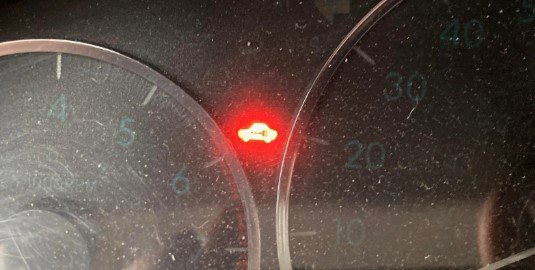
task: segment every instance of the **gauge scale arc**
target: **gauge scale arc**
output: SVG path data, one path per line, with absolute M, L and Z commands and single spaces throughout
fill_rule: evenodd
M 22 40 L 0 43 L 1 138 L 0 143 L 0 203 L 0 256 L 3 269 L 260 269 L 260 244 L 257 211 L 245 176 L 232 149 L 211 117 L 182 89 L 150 68 L 126 56 L 97 46 L 65 40 Z
M 277 246 L 280 269 L 477 269 L 488 265 L 487 269 L 532 269 L 535 248 L 533 215 L 534 178 L 534 69 L 535 41 L 533 3 L 529 1 L 475 1 L 393 1 L 383 0 L 357 24 L 340 44 L 311 82 L 294 114 L 279 175 L 277 210 Z

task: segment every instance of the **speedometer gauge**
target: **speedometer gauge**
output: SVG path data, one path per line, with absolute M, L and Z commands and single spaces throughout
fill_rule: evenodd
M 535 3 L 531 1 L 388 1 L 384 0 L 359 23 L 339 46 L 311 84 L 295 115 L 281 170 L 277 211 L 278 249 L 281 269 L 473 269 L 488 265 L 487 270 L 508 266 L 517 269 L 533 269 L 535 249 L 534 189 L 535 79 Z
M 225 138 L 205 111 L 179 87 L 139 62 L 103 48 L 75 42 L 54 40 L 25 40 L 0 44 L 0 118 L 2 122 L 0 129 L 0 269 L 258 269 L 260 251 L 257 212 L 243 172 Z

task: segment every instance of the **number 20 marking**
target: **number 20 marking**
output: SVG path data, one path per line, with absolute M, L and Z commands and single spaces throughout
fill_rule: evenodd
M 373 142 L 368 145 L 365 158 L 366 164 L 366 168 L 372 170 L 376 170 L 384 166 L 386 151 L 384 145 L 379 142 Z M 345 168 L 352 169 L 358 169 L 362 168 L 362 165 L 358 164 L 357 161 L 360 157 L 364 151 L 365 147 L 357 140 L 353 140 L 346 144 L 345 149 L 348 150 L 354 146 L 356 146 L 356 151 L 345 164 Z M 375 148 L 379 150 L 379 160 L 373 164 L 372 157 L 372 153 Z

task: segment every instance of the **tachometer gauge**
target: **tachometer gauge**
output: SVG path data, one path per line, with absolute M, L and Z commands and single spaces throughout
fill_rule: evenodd
M 278 247 L 281 269 L 473 269 L 487 265 L 489 270 L 508 266 L 517 269 L 532 269 L 535 262 L 531 256 L 535 254 L 534 183 L 535 86 L 535 2 L 529 0 L 515 1 L 385 1 L 373 9 L 352 31 L 332 55 L 309 87 L 294 118 L 280 174 L 277 215 Z
M 0 118 L 2 122 L 0 133 L 0 269 L 258 269 L 260 252 L 257 213 L 245 176 L 225 138 L 205 111 L 181 89 L 162 76 L 136 61 L 106 49 L 76 42 L 53 40 L 24 40 L 0 44 Z

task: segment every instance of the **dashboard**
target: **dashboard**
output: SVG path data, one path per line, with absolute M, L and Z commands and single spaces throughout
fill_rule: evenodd
M 420 269 L 455 270 L 535 269 L 535 88 L 535 0 L 490 1 L 426 0 L 386 0 L 132 1 L 0 0 L 0 270 L 59 269 L 106 269 L 147 270 L 180 269 Z

